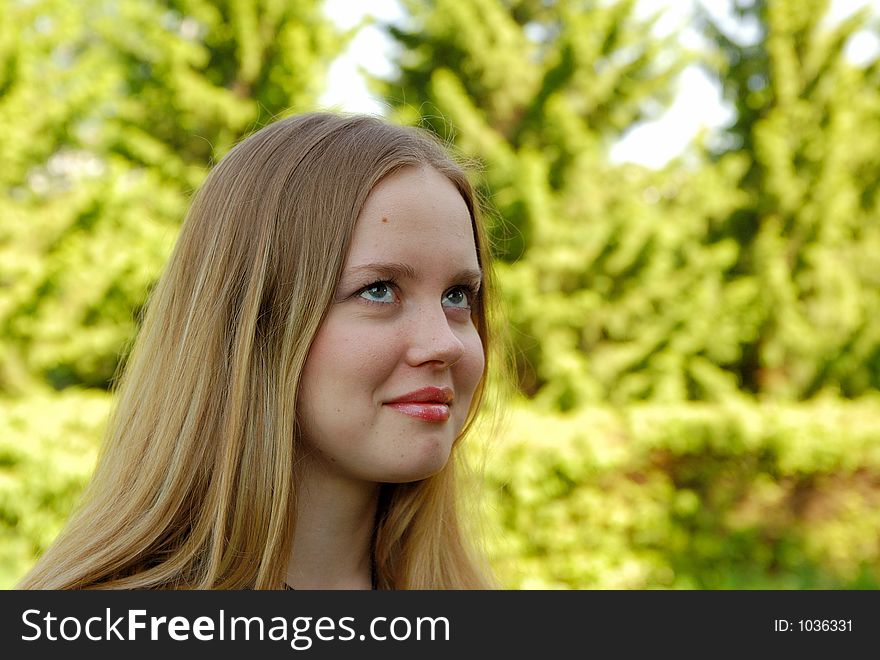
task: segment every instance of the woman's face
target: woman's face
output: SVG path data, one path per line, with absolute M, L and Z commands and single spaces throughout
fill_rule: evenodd
M 409 482 L 430 476 L 445 466 L 452 444 L 463 426 L 484 366 L 484 352 L 469 309 L 480 286 L 480 273 L 470 215 L 463 198 L 451 182 L 431 167 L 405 167 L 382 180 L 371 192 L 356 224 L 346 263 L 334 300 L 310 348 L 302 379 L 299 406 L 304 442 L 311 449 L 310 458 L 326 469 L 346 477 L 375 482 Z

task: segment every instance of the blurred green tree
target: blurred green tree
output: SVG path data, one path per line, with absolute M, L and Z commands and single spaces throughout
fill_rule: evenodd
M 38 381 L 59 388 L 71 385 L 107 388 L 136 326 L 138 312 L 169 253 L 190 197 L 208 170 L 240 137 L 279 115 L 314 107 L 330 62 L 340 51 L 347 38 L 323 14 L 320 0 L 287 1 L 195 0 L 37 0 L 1 3 L 0 12 L 0 151 L 3 161 L 0 186 L 0 392 L 23 391 Z
M 737 291 L 724 292 L 723 274 L 735 256 L 735 246 L 728 240 L 711 241 L 706 208 L 724 214 L 733 206 L 735 193 L 723 181 L 731 174 L 723 169 L 656 173 L 636 166 L 611 164 L 608 148 L 638 122 L 658 115 L 673 95 L 676 75 L 690 59 L 673 34 L 656 36 L 656 16 L 641 17 L 634 0 L 612 2 L 479 0 L 470 3 L 409 1 L 409 23 L 389 30 L 402 47 L 399 75 L 380 87 L 400 119 L 425 124 L 487 166 L 483 188 L 501 219 L 495 228 L 503 287 L 518 355 L 518 378 L 521 391 L 552 409 L 568 410 L 589 401 L 713 399 L 736 391 L 736 381 L 723 365 L 732 360 L 744 311 Z M 725 327 L 719 343 L 718 323 Z
M 824 391 L 854 398 L 880 386 L 880 203 L 880 59 L 856 65 L 846 58 L 846 46 L 860 30 L 870 29 L 867 8 L 832 26 L 828 21 L 829 0 L 758 0 L 734 3 L 735 15 L 754 37 L 735 37 L 704 14 L 704 25 L 717 50 L 712 62 L 728 99 L 736 106 L 736 119 L 714 155 L 719 163 L 738 161 L 744 165 L 734 184 L 744 193 L 739 204 L 714 227 L 717 234 L 733 238 L 739 247 L 728 277 L 742 286 L 755 322 L 741 347 L 741 358 L 735 368 L 739 382 L 748 390 L 770 398 L 805 399 Z
M 878 304 L 877 269 L 877 63 L 860 68 L 847 64 L 842 48 L 866 18 L 861 15 L 831 30 L 821 22 L 828 3 L 756 2 L 739 11 L 762 25 L 760 43 L 742 46 L 715 30 L 719 50 L 708 57 L 727 64 L 716 70 L 740 114 L 721 153 L 700 149 L 659 172 L 610 163 L 608 147 L 637 122 L 657 114 L 673 92 L 675 76 L 690 58 L 672 35 L 661 39 L 652 30 L 654 17 L 640 18 L 635 2 L 477 0 L 468 3 L 407 0 L 408 22 L 388 29 L 401 47 L 399 75 L 377 84 L 400 120 L 426 125 L 486 166 L 482 187 L 499 218 L 495 227 L 501 275 L 517 350 L 519 389 L 550 408 L 568 410 L 589 401 L 720 400 L 752 393 L 805 397 L 831 386 L 851 397 L 877 386 L 880 321 L 869 313 Z

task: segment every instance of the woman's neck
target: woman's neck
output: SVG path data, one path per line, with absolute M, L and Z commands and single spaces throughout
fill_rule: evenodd
M 332 473 L 308 460 L 297 469 L 297 495 L 295 531 L 287 571 L 286 584 L 295 589 L 371 589 L 373 585 L 372 564 L 372 541 L 379 490 L 379 484 L 348 479 Z

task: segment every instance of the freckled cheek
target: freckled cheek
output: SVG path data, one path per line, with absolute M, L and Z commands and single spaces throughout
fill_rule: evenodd
M 317 349 L 321 359 L 334 374 L 343 388 L 346 384 L 363 391 L 365 386 L 381 382 L 394 367 L 399 341 L 394 333 L 384 332 L 374 326 L 360 327 L 355 323 L 350 323 L 329 329 L 321 336 L 319 346 L 313 346 L 313 353 Z

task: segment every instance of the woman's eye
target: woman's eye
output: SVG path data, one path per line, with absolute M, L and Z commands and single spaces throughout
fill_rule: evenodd
M 388 282 L 376 282 L 364 288 L 360 293 L 360 297 L 372 302 L 381 303 L 391 303 L 396 302 L 392 288 Z
M 444 297 L 444 305 L 454 308 L 469 309 L 471 301 L 471 293 L 464 287 L 458 286 L 448 291 Z

